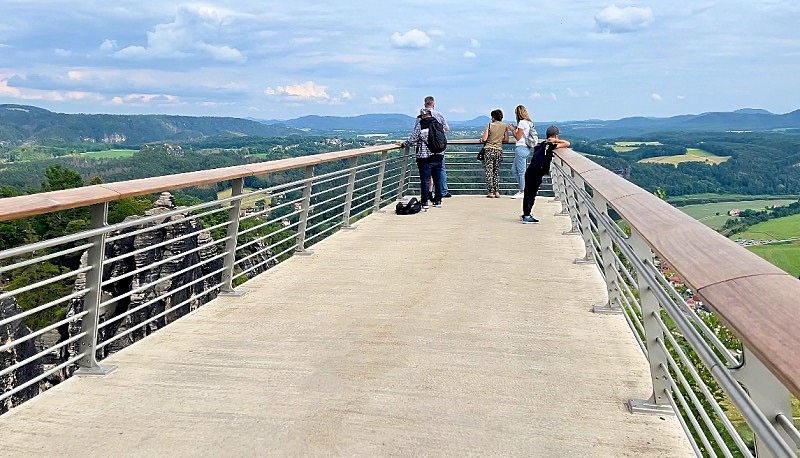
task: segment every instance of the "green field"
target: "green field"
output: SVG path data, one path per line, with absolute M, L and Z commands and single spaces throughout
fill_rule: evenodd
M 795 277 L 800 278 L 800 242 L 787 243 L 764 245 L 759 245 L 747 247 L 752 252 Z
M 80 154 L 93 158 L 115 158 L 132 157 L 139 150 L 121 149 L 113 149 L 109 150 L 93 152 L 86 152 Z
M 736 234 L 734 237 L 749 240 L 784 240 L 792 238 L 800 237 L 800 214 L 774 219 L 751 226 L 747 231 Z
M 744 209 L 759 210 L 763 210 L 767 207 L 777 204 L 787 205 L 798 200 L 796 199 L 764 199 L 762 200 L 748 200 L 689 205 L 678 207 L 683 212 L 702 222 L 713 229 L 717 230 L 721 229 L 724 223 L 731 217 L 727 214 L 729 210 L 733 209 L 746 210 Z M 743 238 L 738 235 L 737 238 Z
M 632 141 L 628 142 L 624 141 L 617 141 L 613 145 L 609 145 L 616 153 L 624 153 L 636 150 L 641 146 L 659 146 L 663 144 L 659 142 L 638 142 Z
M 638 162 L 643 163 L 660 163 L 671 164 L 676 166 L 680 163 L 685 162 L 702 162 L 714 165 L 724 162 L 730 159 L 730 156 L 718 156 L 703 150 L 694 148 L 687 148 L 687 152 L 683 155 L 654 157 L 643 159 Z

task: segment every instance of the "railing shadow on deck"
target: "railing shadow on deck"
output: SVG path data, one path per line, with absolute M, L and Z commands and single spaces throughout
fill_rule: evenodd
M 0 414 L 76 372 L 103 375 L 114 369 L 101 363 L 104 357 L 162 327 L 221 294 L 237 294 L 236 287 L 291 256 L 309 254 L 314 243 L 376 211 L 382 211 L 407 194 L 416 194 L 419 184 L 408 150 L 393 144 L 318 155 L 0 199 L 0 221 L 16 221 L 22 229 L 36 218 L 69 210 L 72 217 L 88 221 L 88 229 L 0 251 L 0 387 Z M 653 389 L 650 399 L 630 401 L 630 412 L 675 412 L 698 455 L 795 456 L 800 437 L 793 421 L 790 397 L 800 395 L 800 336 L 795 332 L 800 282 L 636 186 L 571 150 L 559 150 L 544 195 L 552 191 L 573 223 L 571 232 L 582 235 L 587 253 L 575 262 L 595 263 L 606 280 L 609 302 L 596 306 L 595 313 L 622 313 L 650 363 Z M 483 172 L 475 158 L 477 140 L 452 141 L 447 154 L 448 181 L 453 194 L 483 193 Z M 233 189 L 230 197 L 184 206 L 177 205 L 171 192 L 194 186 L 215 186 L 222 183 Z M 149 214 L 109 225 L 109 206 L 138 196 L 154 196 L 156 206 Z M 687 304 L 686 292 L 674 286 L 666 276 L 679 277 L 708 308 L 696 310 Z M 273 184 L 264 189 L 246 190 L 244 181 L 251 176 L 268 176 Z M 502 190 L 513 193 L 517 187 L 504 165 Z

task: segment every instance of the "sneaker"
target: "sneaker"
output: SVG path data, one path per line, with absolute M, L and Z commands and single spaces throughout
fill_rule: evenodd
M 437 208 L 441 208 L 442 207 L 442 203 L 440 202 L 436 203 L 433 203 L 433 207 Z
M 513 199 L 519 199 L 524 197 L 524 192 L 522 191 L 520 191 L 510 197 Z
M 426 201 L 426 203 L 421 204 L 421 208 L 425 210 L 429 209 L 429 205 Z
M 540 221 L 531 216 L 523 216 L 522 221 L 523 224 L 536 223 Z
M 452 194 L 448 192 L 447 193 L 442 196 L 442 197 L 447 198 L 451 198 L 452 196 Z

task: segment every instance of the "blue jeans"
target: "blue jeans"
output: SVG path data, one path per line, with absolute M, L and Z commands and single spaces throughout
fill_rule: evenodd
M 426 158 L 418 158 L 416 161 L 419 169 L 421 197 L 420 202 L 425 205 L 430 200 L 435 204 L 440 203 L 442 198 L 441 181 L 442 159 L 443 155 L 436 155 Z M 433 196 L 431 196 L 430 187 L 431 178 L 433 178 L 434 188 Z
M 449 189 L 447 183 L 447 178 L 445 165 L 445 161 L 444 157 L 442 157 L 441 168 L 441 173 L 440 186 L 442 195 L 445 195 L 449 193 Z
M 449 193 L 449 191 L 447 183 L 447 179 L 444 156 L 442 154 L 442 161 L 441 174 L 440 185 L 441 191 L 443 196 Z M 430 192 L 434 192 L 433 184 L 431 184 Z
M 514 161 L 512 165 L 512 174 L 517 180 L 520 192 L 525 189 L 525 173 L 527 166 L 527 159 L 530 154 L 530 149 L 526 146 L 516 146 Z

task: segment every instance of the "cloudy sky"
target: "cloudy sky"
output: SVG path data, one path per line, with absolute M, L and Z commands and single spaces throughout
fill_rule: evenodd
M 0 0 L 0 102 L 33 105 L 58 112 L 134 114 L 153 113 L 287 119 L 309 114 L 347 116 L 370 113 L 416 113 L 426 95 L 435 95 L 438 108 L 451 120 L 467 120 L 499 107 L 510 114 L 518 103 L 528 106 L 535 120 L 617 119 L 629 116 L 667 116 L 757 107 L 781 114 L 800 108 L 800 1 L 794 0 L 551 1 L 545 0 L 528 2 L 328 0 L 285 1 L 211 0 L 202 3 L 141 0 Z

